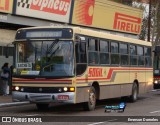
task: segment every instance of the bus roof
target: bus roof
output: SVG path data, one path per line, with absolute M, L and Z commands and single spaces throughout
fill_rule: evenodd
M 66 26 L 44 26 L 40 27 L 36 27 L 22 28 L 17 30 L 21 30 L 34 29 L 43 29 L 47 28 L 47 29 L 49 28 L 50 29 L 54 28 L 52 29 L 57 28 L 72 28 L 74 33 L 75 33 L 88 36 L 92 36 L 96 38 L 96 37 L 106 39 L 120 41 L 124 42 L 129 43 L 137 44 L 147 46 L 152 46 L 151 42 L 149 42 L 137 39 L 126 37 L 118 35 L 111 34 L 104 31 L 100 31 L 94 30 L 89 29 L 80 27 Z

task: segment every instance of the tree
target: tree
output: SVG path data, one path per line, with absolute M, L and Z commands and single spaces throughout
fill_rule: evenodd
M 159 14 L 160 10 L 160 1 L 158 0 L 157 0 L 155 4 L 153 5 L 154 11 L 153 9 L 154 12 L 152 24 L 152 33 L 151 31 L 152 38 L 153 48 L 155 45 L 159 45 L 160 43 L 160 31 L 159 33 L 160 29 L 160 12 Z

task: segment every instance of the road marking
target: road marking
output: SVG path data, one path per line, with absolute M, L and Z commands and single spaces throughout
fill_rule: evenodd
M 160 89 L 155 89 L 151 90 L 151 92 L 156 92 L 160 91 Z
M 159 113 L 160 111 L 160 110 L 156 110 L 158 111 L 149 112 L 153 114 L 154 113 Z
M 151 90 L 151 92 L 156 92 L 158 90 Z
M 26 102 L 17 102 L 5 103 L 0 103 L 0 108 L 3 107 L 15 106 L 19 105 L 23 105 L 30 104 L 30 102 L 28 101 L 24 101 Z
M 38 116 L 40 114 L 33 114 L 31 115 L 24 115 L 27 116 Z
M 105 122 L 100 122 L 89 124 L 87 125 L 92 125 L 103 124 L 103 123 L 108 122 L 116 121 L 118 119 L 110 119 L 112 120 L 103 121 Z
M 106 122 L 96 122 L 98 123 L 87 124 L 89 125 L 93 125 L 102 124 Z
M 117 120 L 119 119 L 112 119 L 107 121 L 106 122 L 118 121 Z

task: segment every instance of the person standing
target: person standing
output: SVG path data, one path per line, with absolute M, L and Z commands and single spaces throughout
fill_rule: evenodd
M 5 97 L 8 93 L 9 94 L 8 90 L 9 92 L 8 87 L 8 86 L 10 78 L 10 72 L 9 63 L 4 63 L 4 64 L 1 69 L 2 69 L 1 75 L 2 85 L 2 93 Z

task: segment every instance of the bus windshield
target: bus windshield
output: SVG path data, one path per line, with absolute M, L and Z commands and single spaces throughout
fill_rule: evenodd
M 160 68 L 160 55 L 159 54 L 155 54 L 157 55 L 154 57 L 154 69 L 159 71 L 157 72 L 159 72 Z M 156 73 L 156 72 L 155 71 L 155 73 Z
M 73 50 L 73 42 L 71 41 L 51 40 L 53 41 L 26 41 L 16 42 L 17 53 L 16 64 L 16 70 L 15 74 L 18 75 L 31 75 L 50 76 L 73 76 L 74 70 L 73 72 L 74 67 Z

